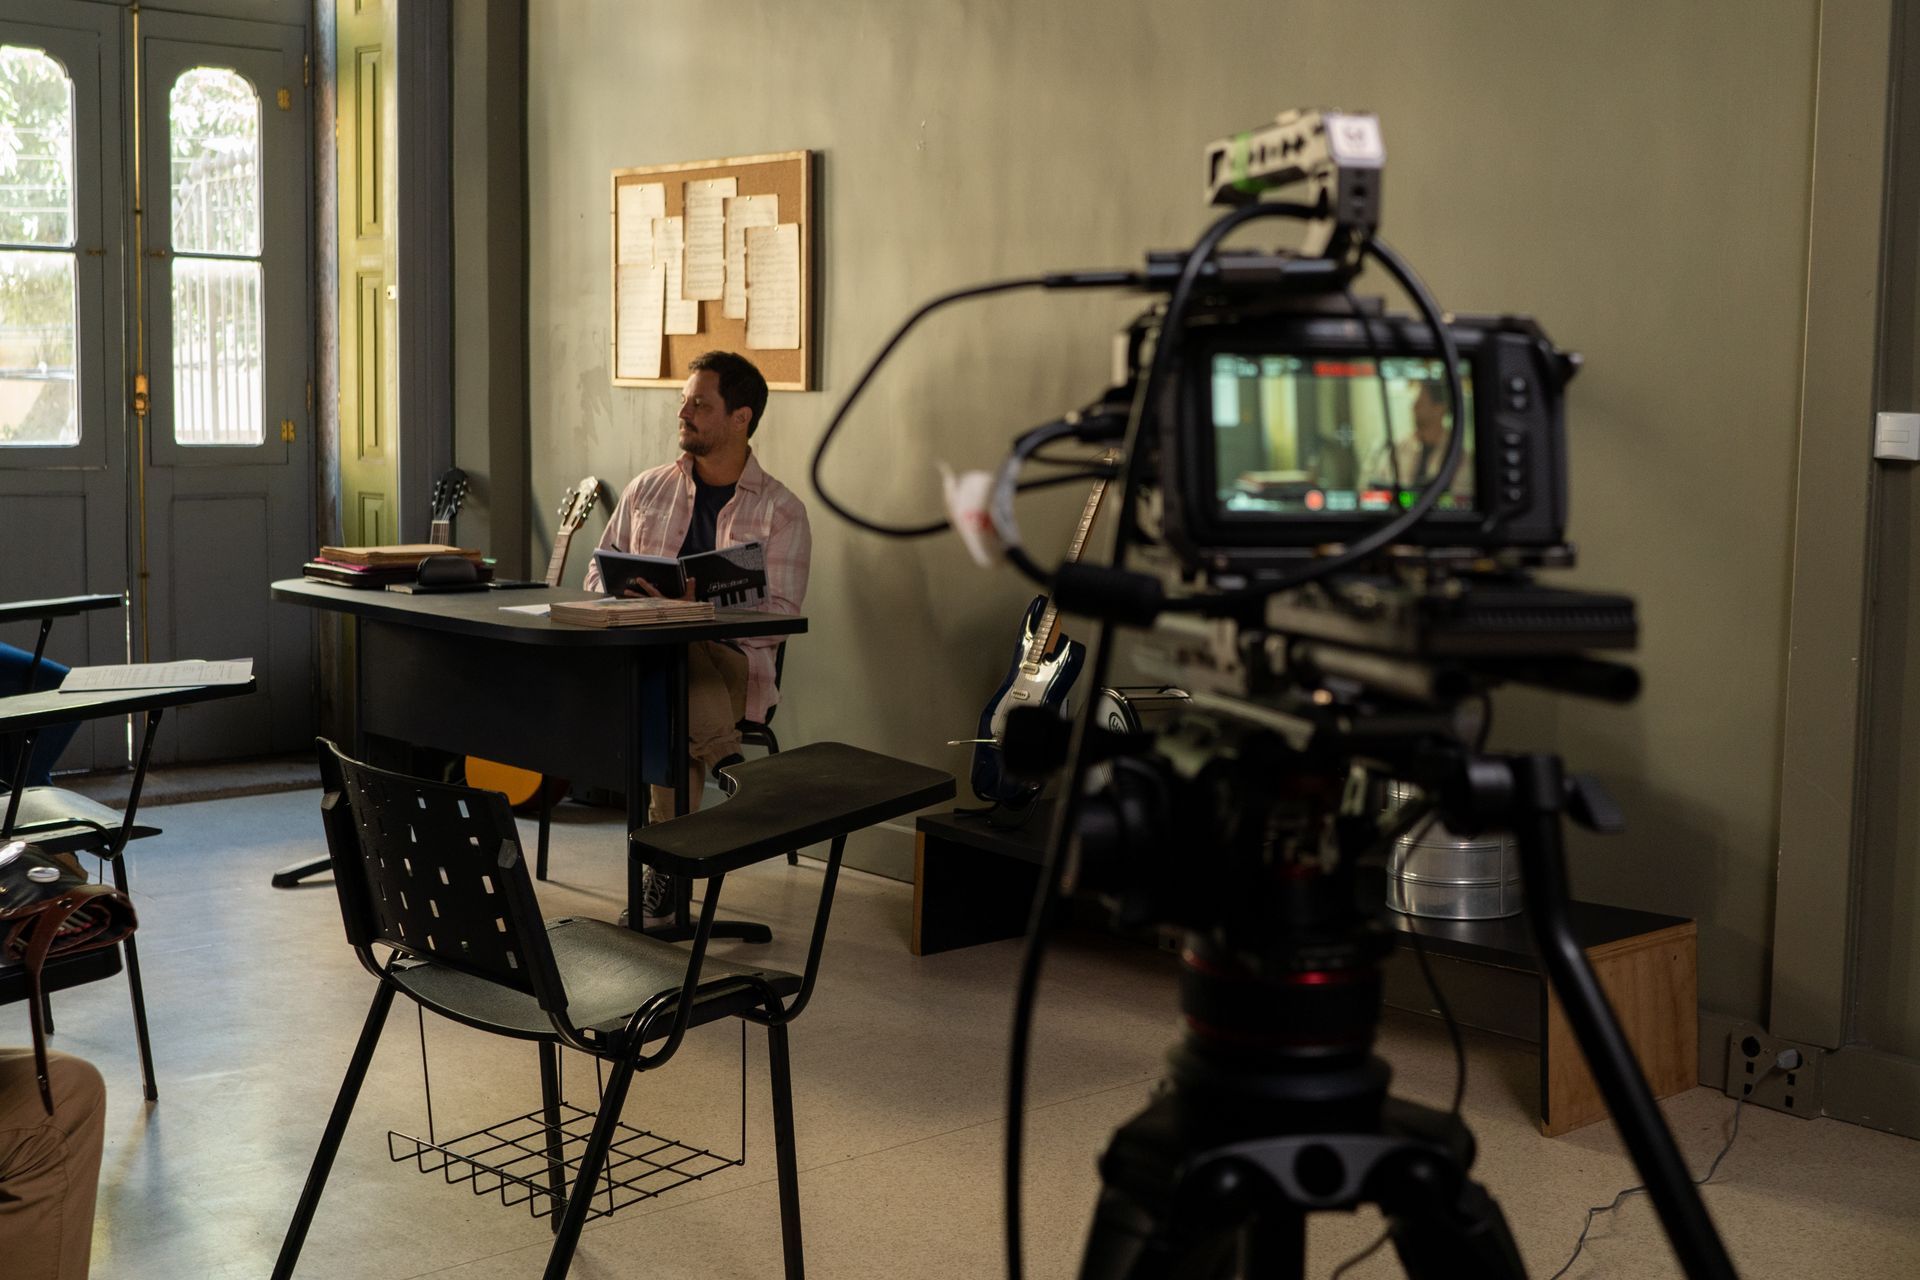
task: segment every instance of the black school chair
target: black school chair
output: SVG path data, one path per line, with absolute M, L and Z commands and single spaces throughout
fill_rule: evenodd
M 563 1207 L 544 1276 L 556 1280 L 567 1273 L 634 1073 L 664 1066 L 691 1027 L 735 1016 L 767 1027 L 785 1270 L 788 1280 L 803 1276 L 787 1025 L 803 1010 L 813 992 L 846 834 L 953 796 L 949 775 L 840 744 L 817 744 L 737 768 L 738 796 L 727 804 L 635 832 L 633 854 L 676 876 L 707 881 L 704 905 L 690 951 L 592 918 L 541 919 L 511 813 L 500 795 L 379 770 L 353 761 L 322 739 L 319 750 L 328 849 L 349 941 L 379 985 L 273 1272 L 277 1280 L 291 1276 L 396 992 L 470 1027 L 538 1043 L 551 1170 L 548 1194 Z M 801 844 L 833 840 L 803 975 L 712 960 L 705 953 L 725 875 Z M 562 1045 L 593 1056 L 610 1067 L 597 1116 L 569 1189 L 561 1143 L 557 1056 Z M 390 949 L 384 962 L 373 953 L 376 943 Z

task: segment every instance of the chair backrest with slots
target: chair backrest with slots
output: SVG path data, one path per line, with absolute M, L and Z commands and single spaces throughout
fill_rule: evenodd
M 317 741 L 329 851 L 349 942 L 373 965 L 370 946 L 381 942 L 411 957 L 446 965 L 534 996 L 545 1010 L 564 1009 L 566 1001 L 510 812 L 501 795 L 377 769 L 346 757 L 329 740 Z

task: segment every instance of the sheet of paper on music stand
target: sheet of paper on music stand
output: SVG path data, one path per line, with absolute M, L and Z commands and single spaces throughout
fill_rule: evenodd
M 654 220 L 654 246 L 655 262 L 665 265 L 665 300 L 664 333 L 676 335 L 698 333 L 698 301 L 683 298 L 684 252 L 684 221 L 680 216 Z
M 653 221 L 665 215 L 665 188 L 663 183 L 629 184 L 617 187 L 616 208 L 616 264 L 646 266 L 653 261 Z
M 660 264 L 622 265 L 616 268 L 617 316 L 615 351 L 615 377 L 656 379 L 661 376 L 663 333 L 663 305 L 666 271 Z
M 790 223 L 745 231 L 748 291 L 747 346 L 761 349 L 797 349 L 800 344 L 799 285 L 799 225 Z
M 62 693 L 215 685 L 244 684 L 253 679 L 253 659 L 247 658 L 222 661 L 189 660 L 166 663 L 74 667 L 59 686 Z
M 737 194 L 737 178 L 724 178 L 688 181 L 685 185 L 685 267 L 681 294 L 675 296 L 690 300 L 718 300 L 722 299 L 725 268 L 724 201 Z
M 745 231 L 751 227 L 769 227 L 778 224 L 778 195 L 770 194 L 739 196 L 724 200 L 726 229 L 726 271 L 722 313 L 725 318 L 744 319 L 748 314 L 745 259 Z

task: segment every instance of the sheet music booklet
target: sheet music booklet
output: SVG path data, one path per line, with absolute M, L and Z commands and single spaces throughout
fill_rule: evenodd
M 649 583 L 660 596 L 672 599 L 685 596 L 689 577 L 695 584 L 696 598 L 720 606 L 753 605 L 765 600 L 768 594 L 763 543 L 748 542 L 685 557 L 646 556 L 604 549 L 594 552 L 602 579 L 602 591 L 617 597 L 631 586 L 640 591 L 639 582 Z

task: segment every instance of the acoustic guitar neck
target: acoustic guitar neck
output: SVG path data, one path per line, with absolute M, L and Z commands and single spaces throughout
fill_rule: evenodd
M 568 558 L 574 531 L 570 529 L 562 529 L 557 535 L 544 580 L 548 588 L 560 586 Z

